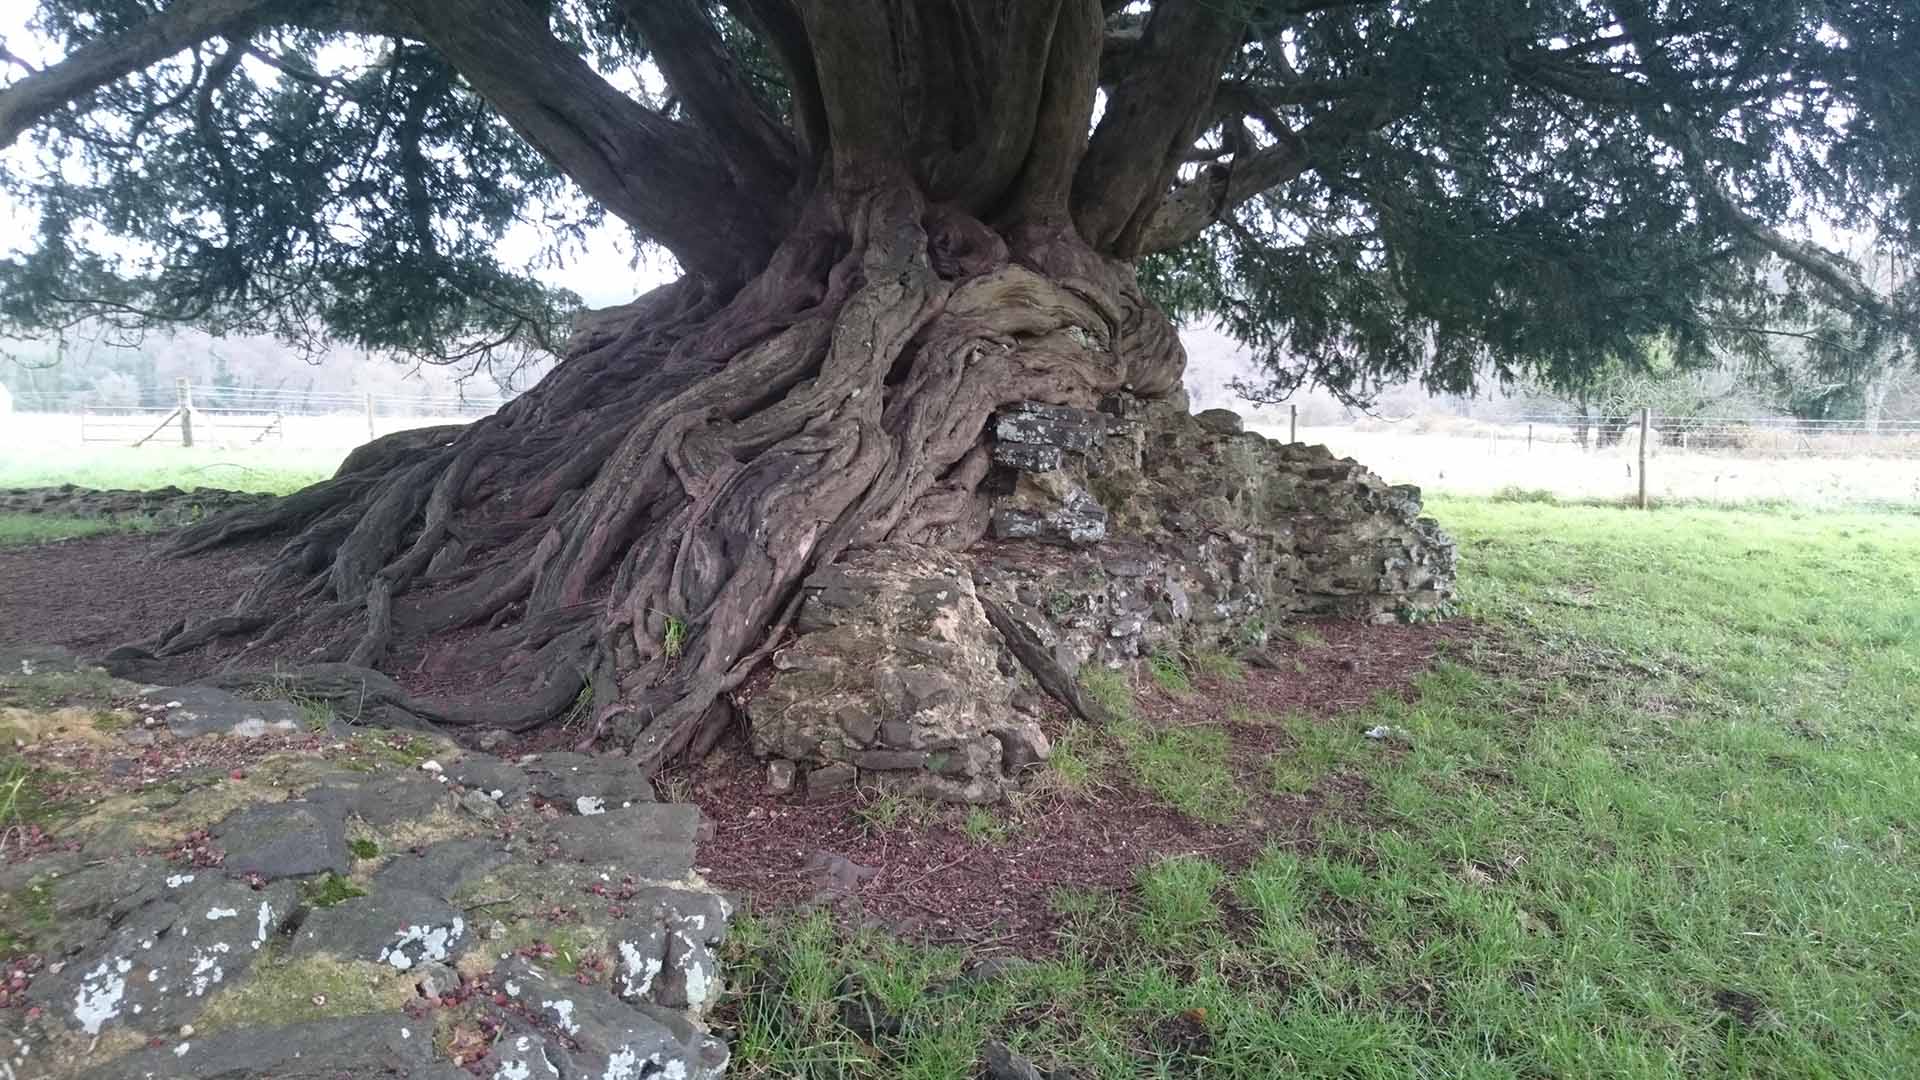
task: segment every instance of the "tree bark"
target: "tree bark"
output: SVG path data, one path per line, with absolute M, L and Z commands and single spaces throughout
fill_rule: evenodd
M 1177 388 L 1184 358 L 1172 327 L 1141 295 L 1127 266 L 1053 231 L 1020 229 L 1009 236 L 903 185 L 815 200 L 761 274 L 730 297 L 691 277 L 584 325 L 564 362 L 530 393 L 464 430 L 390 436 L 356 451 L 335 478 L 274 504 L 188 529 L 174 543 L 184 553 L 251 534 L 287 534 L 283 551 L 227 619 L 168 643 L 175 654 L 227 635 L 259 634 L 224 657 L 229 674 L 293 659 L 403 672 L 423 667 L 446 682 L 493 686 L 486 701 L 407 699 L 408 714 L 523 730 L 569 713 L 585 692 L 593 702 L 582 745 L 628 747 L 641 766 L 654 767 L 689 748 L 716 706 L 780 640 L 804 577 L 852 546 L 902 539 L 965 548 L 985 532 L 983 430 L 995 409 L 1024 399 L 1088 407 L 1121 387 L 1152 396 Z M 283 656 L 287 641 L 322 643 L 314 654 Z

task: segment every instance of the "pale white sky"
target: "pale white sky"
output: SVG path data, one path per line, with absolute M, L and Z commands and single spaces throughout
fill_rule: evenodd
M 575 291 L 591 306 L 599 307 L 622 303 L 677 275 L 677 268 L 665 252 L 656 252 L 638 266 L 633 265 L 635 247 L 627 230 L 616 221 L 592 232 L 583 250 L 570 257 L 565 267 L 540 270 L 535 275 L 547 283 Z M 57 58 L 45 42 L 26 28 L 30 4 L 0 4 L 0 38 L 10 51 L 40 66 Z M 0 193 L 0 254 L 13 253 L 31 239 L 37 223 L 35 212 Z M 510 232 L 501 246 L 501 260 L 509 266 L 524 265 L 543 245 L 535 229 L 523 226 Z M 0 170 L 20 167 L 31 159 L 30 147 L 18 145 L 0 154 Z M 19 76 L 16 70 L 5 73 L 9 79 Z

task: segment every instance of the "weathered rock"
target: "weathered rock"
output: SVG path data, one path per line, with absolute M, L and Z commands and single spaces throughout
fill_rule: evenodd
M 164 716 L 168 729 L 179 738 L 218 734 L 254 737 L 269 734 L 290 734 L 302 730 L 303 716 L 299 709 L 288 701 L 248 699 L 226 691 L 206 686 L 175 686 L 142 691 L 142 697 L 151 704 L 164 706 Z
M 1386 484 L 1352 461 L 1335 460 L 1323 447 L 1285 446 L 1239 430 L 1239 418 L 1223 410 L 1193 418 L 1162 405 L 1116 400 L 1106 439 L 1085 458 L 1086 483 L 1110 514 L 1109 539 L 1046 559 L 1004 547 L 981 553 L 974 568 L 979 595 L 1011 648 L 1047 690 L 1086 716 L 1093 710 L 1070 683 L 1085 662 L 1127 662 L 1169 643 L 1238 653 L 1262 645 L 1268 627 L 1300 615 L 1329 615 L 1378 621 L 1441 608 L 1452 594 L 1453 545 L 1431 520 L 1419 517 L 1418 489 Z M 996 504 L 994 513 L 1023 513 L 1033 505 L 1037 480 L 1023 476 Z M 1072 468 L 1048 483 L 1066 484 Z
M 69 960 L 59 972 L 35 981 L 28 998 L 91 1037 L 117 1025 L 145 1033 L 167 1033 L 198 1016 L 211 994 L 243 974 L 280 925 L 295 910 L 296 886 L 282 881 L 257 890 L 210 870 L 166 872 L 157 868 L 141 888 L 106 912 L 113 930 Z
M 513 1033 L 502 1059 L 532 1066 L 535 1061 L 549 1061 L 559 1077 L 639 1077 L 675 1075 L 694 1080 L 721 1076 L 729 1056 L 723 1043 L 706 1034 L 680 1013 L 642 1002 L 628 1002 L 600 987 L 583 985 L 571 979 L 553 979 L 518 955 L 502 961 L 493 973 L 493 982 L 565 1038 L 552 1038 L 529 1026 L 522 1044 L 520 1033 Z M 670 1071 L 669 1062 L 680 1066 Z
M 1107 418 L 1101 413 L 1034 402 L 1025 402 L 1003 410 L 996 415 L 992 429 L 998 442 L 1047 446 L 1084 453 L 1100 446 L 1106 434 Z
M 865 866 L 832 852 L 818 851 L 809 855 L 803 868 L 811 875 L 818 890 L 825 895 L 846 895 L 857 891 L 860 886 L 879 874 L 876 868 Z
M 228 816 L 210 831 L 226 856 L 223 869 L 231 875 L 257 874 L 268 880 L 330 872 L 345 873 L 350 865 L 345 835 L 345 800 L 328 798 L 317 800 L 294 800 L 245 807 Z
M 628 1001 L 647 1001 L 665 1008 L 690 1011 L 695 1016 L 703 1015 L 719 998 L 723 986 L 715 949 L 722 943 L 730 908 L 716 895 L 673 889 L 648 889 L 635 896 L 629 907 L 642 913 L 610 934 L 621 960 L 616 977 L 617 991 Z
M 797 624 L 798 640 L 774 655 L 774 680 L 747 705 L 755 752 L 806 765 L 809 798 L 840 792 L 860 779 L 856 769 L 879 773 L 936 771 L 978 782 L 996 798 L 1004 783 L 992 730 L 1018 725 L 1008 702 L 1016 682 L 1003 666 L 1004 646 L 979 603 L 965 563 L 951 552 L 913 545 L 891 544 L 856 552 L 809 580 Z
M 233 740 L 218 749 L 234 761 L 171 772 L 165 784 L 141 787 L 140 752 L 120 740 L 102 739 L 92 748 L 106 793 L 81 814 L 49 823 L 63 845 L 15 854 L 0 869 L 7 910 L 32 916 L 7 928 L 18 946 L 45 959 L 2 991 L 11 1053 L 0 1059 L 0 1075 L 42 1078 L 195 1076 L 333 1078 L 344 1076 L 711 1077 L 725 1064 L 725 1049 L 698 1026 L 722 990 L 716 954 L 732 909 L 690 872 L 699 820 L 696 808 L 645 803 L 579 817 L 452 782 L 515 784 L 514 769 L 442 747 L 430 769 L 415 764 L 418 743 L 393 744 L 406 758 L 361 753 L 336 764 L 270 741 Z M 543 989 L 526 1012 L 488 978 L 503 954 L 514 955 L 516 987 Z M 123 683 L 67 680 L 102 703 L 132 696 Z M 485 827 L 455 807 L 459 797 L 484 803 L 496 821 Z M 584 947 L 609 960 L 572 966 Z
M 86 1074 L 94 1080 L 153 1080 L 158 1077 L 273 1078 L 277 1080 L 337 1080 L 341 1077 L 386 1076 L 426 1080 L 470 1080 L 472 1075 L 446 1061 L 435 1061 L 432 1021 L 416 1020 L 398 1013 L 329 1019 L 288 1025 L 231 1029 L 206 1036 L 179 1037 L 175 1032 L 161 1046 L 122 1057 Z
M 367 961 L 391 967 L 394 971 L 408 971 L 427 963 L 446 964 L 456 957 L 469 940 L 469 928 L 462 912 L 432 895 L 398 889 L 380 888 L 366 895 L 312 911 L 302 924 L 290 951 L 296 956 L 320 952 L 349 959 Z
M 563 818 L 554 824 L 551 837 L 560 850 L 573 859 L 654 880 L 671 880 L 683 877 L 692 869 L 695 840 L 701 822 L 698 808 L 684 804 L 644 804 L 595 815 Z
M 404 852 L 396 855 L 372 877 L 374 891 L 391 890 L 417 892 L 441 899 L 450 899 L 467 884 L 484 876 L 508 860 L 511 854 L 496 841 L 488 839 L 465 838 L 444 841 L 422 848 L 416 853 Z
M 353 789 L 344 795 L 351 813 L 371 825 L 378 827 L 387 827 L 402 822 L 431 818 L 438 810 L 453 805 L 453 793 L 445 786 L 423 774 L 415 773 L 380 778 Z
M 1028 539 L 1069 546 L 1081 546 L 1096 543 L 1108 536 L 1109 516 L 1106 508 L 1066 470 L 1042 473 L 1020 473 L 1011 493 L 995 501 L 991 519 L 992 536 L 1000 539 L 1015 540 Z
M 579 813 L 586 814 L 654 800 L 651 782 L 628 758 L 603 755 L 590 755 L 571 752 L 546 753 L 523 765 L 535 793 L 550 801 Z
M 1001 744 L 1001 761 L 1004 768 L 1011 773 L 1020 771 L 1045 762 L 1051 755 L 1051 745 L 1045 734 L 1036 723 L 1027 723 L 996 729 L 992 733 Z
M 1244 421 L 1240 415 L 1230 410 L 1217 408 L 1203 411 L 1193 415 L 1194 422 L 1207 432 L 1218 435 L 1237 435 L 1245 432 Z
M 514 806 L 532 790 L 534 781 L 523 768 L 489 756 L 475 754 L 446 768 L 446 775 L 454 782 L 483 793 L 504 809 Z
M 1000 442 L 994 446 L 992 457 L 995 464 L 1026 472 L 1049 472 L 1062 468 L 1066 456 L 1061 447 Z
M 784 758 L 775 758 L 768 763 L 768 784 L 770 792 L 774 794 L 789 794 L 795 789 L 797 774 L 795 763 Z
M 806 776 L 808 799 L 818 800 L 842 793 L 854 785 L 858 777 L 858 770 L 854 765 L 844 762 L 832 762 L 810 770 Z

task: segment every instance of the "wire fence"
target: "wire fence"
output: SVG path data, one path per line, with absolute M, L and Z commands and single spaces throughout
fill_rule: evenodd
M 1715 417 L 1662 415 L 1648 410 L 1648 448 L 1653 453 L 1697 453 L 1752 457 L 1863 457 L 1920 458 L 1920 420 L 1830 420 L 1751 416 Z M 1577 414 L 1521 415 L 1482 427 L 1475 435 L 1497 442 L 1513 443 L 1508 450 L 1560 444 L 1595 450 L 1622 445 L 1637 445 L 1641 433 L 1639 416 L 1581 416 Z
M 1250 425 L 1273 437 L 1326 445 L 1338 455 L 1356 459 L 1392 482 L 1413 483 L 1431 491 L 1471 494 L 1544 495 L 1642 504 L 1681 501 L 1733 503 L 1782 502 L 1809 505 L 1920 507 L 1920 420 L 1814 420 L 1760 416 L 1667 416 L 1649 410 L 1643 419 L 1638 410 L 1626 415 L 1535 414 L 1486 419 L 1430 414 L 1397 421 L 1371 420 L 1339 425 L 1299 425 L 1288 411 L 1257 413 Z
M 111 444 L 239 447 L 264 444 L 322 447 L 349 446 L 406 428 L 469 421 L 490 414 L 506 403 L 506 398 L 457 395 L 352 393 L 347 392 L 205 386 L 182 379 L 167 387 L 146 387 L 135 393 L 112 395 L 93 393 L 20 393 L 13 395 L 14 427 L 25 427 L 31 420 L 38 436 L 49 441 Z
M 1920 506 L 1920 420 L 1815 420 L 1766 416 L 1678 416 L 1637 410 L 1625 415 L 1543 413 L 1486 419 L 1427 413 L 1396 421 L 1372 419 L 1333 425 L 1302 425 L 1295 410 L 1254 408 L 1248 426 L 1280 440 L 1324 444 L 1341 456 L 1354 458 L 1394 483 L 1414 483 L 1432 491 L 1471 494 L 1525 493 L 1616 501 L 1781 501 L 1805 504 Z M 196 445 L 237 450 L 258 447 L 339 451 L 401 429 L 475 420 L 500 408 L 507 398 L 420 393 L 383 394 L 187 385 L 182 382 L 128 398 L 83 394 L 15 394 L 12 417 L 0 422 L 0 444 L 20 449 L 88 443 L 106 448 Z

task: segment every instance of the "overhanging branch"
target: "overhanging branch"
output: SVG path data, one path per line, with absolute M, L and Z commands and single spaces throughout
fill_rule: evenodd
M 1161 0 L 1152 10 L 1139 43 L 1126 49 L 1126 59 L 1076 174 L 1072 194 L 1073 217 L 1083 237 L 1096 248 L 1126 257 L 1138 252 L 1140 238 L 1174 178 L 1181 159 L 1211 115 L 1212 100 L 1224 66 L 1243 35 L 1245 21 L 1229 6 L 1206 0 Z
M 29 75 L 0 93 L 0 149 L 12 145 L 24 131 L 68 104 L 131 73 L 146 68 L 207 39 L 243 27 L 274 6 L 267 0 L 191 0 L 172 4 L 132 30 L 86 44 L 61 61 Z
M 687 270 L 711 279 L 737 283 L 756 270 L 773 247 L 778 209 L 786 192 L 743 191 L 727 172 L 725 159 L 709 138 L 634 101 L 602 78 L 571 48 L 555 38 L 538 12 L 516 0 L 401 0 L 424 40 L 435 49 L 526 139 L 605 208 L 672 251 Z
M 761 107 L 730 58 L 720 37 L 707 18 L 702 5 L 690 0 L 622 0 L 622 7 L 650 49 L 653 58 L 692 120 L 713 142 L 723 156 L 736 183 L 749 190 L 785 192 L 793 186 L 799 166 L 795 142 L 787 130 Z

